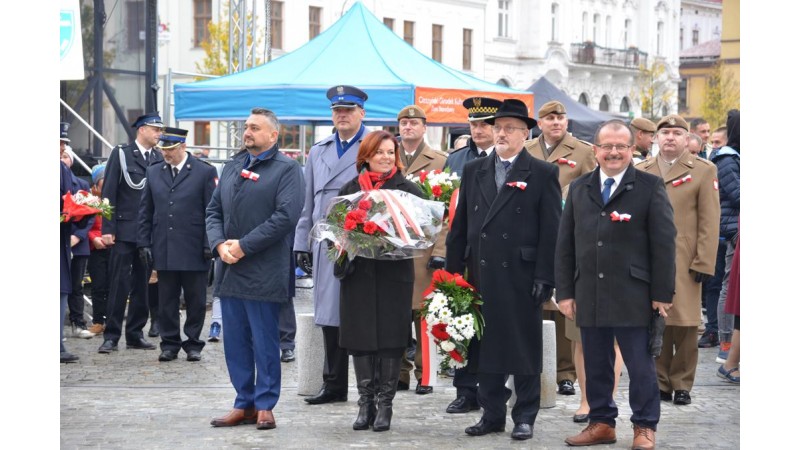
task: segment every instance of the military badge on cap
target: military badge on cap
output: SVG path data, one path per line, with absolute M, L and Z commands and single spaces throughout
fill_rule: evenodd
M 410 105 L 403 108 L 398 114 L 397 119 L 398 121 L 404 118 L 418 118 L 424 121 L 426 120 L 426 116 L 424 111 L 420 107 L 416 105 Z
M 485 120 L 491 118 L 498 110 L 502 103 L 501 101 L 485 97 L 471 97 L 463 101 L 462 105 L 467 109 L 468 115 L 468 121 L 473 122 L 471 121 Z
M 180 129 L 178 128 L 166 127 L 163 132 L 157 145 L 160 149 L 170 149 L 176 147 L 181 144 L 186 142 L 186 137 L 188 134 L 188 130 Z
M 546 103 L 539 109 L 538 116 L 539 118 L 543 118 L 550 114 L 557 114 L 559 115 L 566 114 L 566 110 L 563 104 L 557 101 L 552 100 Z
M 69 143 L 71 142 L 68 136 L 69 123 L 65 122 L 61 122 L 60 125 L 60 141 L 63 142 Z
M 364 102 L 368 99 L 368 95 L 363 91 L 353 86 L 342 85 L 332 87 L 328 90 L 326 96 L 331 102 L 331 109 L 338 107 L 350 108 L 354 108 L 357 106 L 363 108 Z
M 158 112 L 152 112 L 139 116 L 132 125 L 132 127 L 137 129 L 143 125 L 147 125 L 159 128 L 164 128 L 163 122 Z
M 689 126 L 687 122 L 680 116 L 676 114 L 671 114 L 666 116 L 665 116 L 658 122 L 657 129 L 658 131 L 662 128 L 681 128 L 689 132 Z

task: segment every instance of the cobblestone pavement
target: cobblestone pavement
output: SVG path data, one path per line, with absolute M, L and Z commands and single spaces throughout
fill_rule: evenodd
M 160 351 L 126 350 L 123 336 L 118 352 L 107 355 L 96 353 L 103 337 L 98 336 L 91 339 L 67 338 L 66 347 L 81 358 L 77 364 L 60 364 L 61 448 L 144 449 L 165 449 L 352 448 L 530 448 L 541 449 L 566 448 L 565 437 L 579 433 L 583 426 L 572 422 L 571 418 L 579 403 L 579 396 L 557 396 L 556 407 L 541 410 L 535 423 L 533 440 L 519 442 L 511 440 L 512 420 L 507 418 L 506 432 L 479 437 L 466 436 L 463 429 L 478 421 L 481 412 L 457 415 L 444 413 L 445 407 L 456 395 L 449 378 L 441 378 L 431 395 L 415 395 L 414 390 L 399 392 L 395 399 L 391 430 L 386 432 L 353 431 L 351 427 L 356 414 L 356 391 L 351 367 L 349 402 L 308 406 L 297 393 L 297 361 L 282 364 L 282 394 L 275 411 L 277 426 L 275 430 L 258 431 L 253 424 L 230 428 L 214 428 L 209 425 L 211 418 L 222 415 L 231 408 L 235 393 L 229 382 L 221 342 L 206 344 L 201 362 L 188 363 L 183 352 L 176 361 L 161 363 L 156 360 Z M 679 407 L 662 401 L 662 415 L 657 434 L 657 447 L 663 449 L 732 449 L 740 447 L 740 388 L 725 383 L 715 376 L 717 366 L 715 349 L 700 349 L 700 360 L 691 405 Z M 630 448 L 632 438 L 627 377 L 624 372 L 616 399 L 621 410 L 617 425 L 617 443 L 596 448 Z M 311 313 L 313 308 L 309 289 L 299 289 L 295 304 L 297 313 Z M 210 316 L 209 310 L 203 335 L 207 336 Z

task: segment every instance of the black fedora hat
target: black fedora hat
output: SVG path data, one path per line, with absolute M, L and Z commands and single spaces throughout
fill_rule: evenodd
M 523 101 L 516 99 L 505 99 L 502 104 L 494 115 L 494 117 L 484 120 L 491 125 L 494 125 L 496 119 L 506 117 L 510 117 L 519 119 L 525 122 L 529 130 L 530 129 L 536 126 L 537 121 L 534 119 L 528 116 L 528 108 Z

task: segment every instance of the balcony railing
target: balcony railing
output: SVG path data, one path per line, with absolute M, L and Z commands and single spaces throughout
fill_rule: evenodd
M 647 60 L 648 54 L 634 47 L 626 49 L 616 49 L 599 46 L 591 42 L 571 43 L 571 55 L 573 62 L 577 63 L 637 69 L 642 66 L 647 67 Z

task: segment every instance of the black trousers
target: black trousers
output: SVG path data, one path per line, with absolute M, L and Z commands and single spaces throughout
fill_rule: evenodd
M 479 384 L 478 391 L 478 401 L 483 410 L 482 418 L 486 421 L 494 424 L 499 423 L 505 423 L 507 407 L 508 390 L 505 386 L 507 375 L 491 373 L 480 373 L 477 375 Z M 541 374 L 533 375 L 514 375 L 514 383 L 517 399 L 512 409 L 511 417 L 515 424 L 524 423 L 532 425 L 537 417 L 540 406 L 541 388 Z
M 289 301 L 281 304 L 279 319 L 280 345 L 280 350 L 295 350 L 296 320 L 293 298 L 290 298 Z
M 339 346 L 339 327 L 327 326 L 322 326 L 323 336 L 325 348 L 325 364 L 323 370 L 323 380 L 325 389 L 334 393 L 345 395 L 348 390 L 348 380 L 349 368 L 348 370 L 349 357 L 346 350 Z
M 158 323 L 159 311 L 159 284 L 158 282 L 150 284 L 148 279 L 148 311 L 151 323 Z M 160 277 L 160 271 L 159 274 Z
M 110 250 L 105 249 L 91 250 L 88 262 L 88 270 L 92 281 L 91 286 L 92 314 L 92 319 L 93 323 L 104 324 L 106 321 L 106 314 L 109 291 L 109 264 Z
M 172 350 L 176 352 L 182 348 L 187 352 L 191 350 L 200 351 L 205 346 L 205 342 L 199 338 L 203 327 L 206 309 L 207 271 L 172 271 L 158 270 L 158 276 L 159 309 L 158 322 L 160 327 L 161 345 L 161 350 Z M 180 298 L 182 289 L 186 306 L 186 319 L 183 329 L 186 339 L 182 341 L 180 329 Z
M 89 256 L 73 256 L 70 269 L 71 275 L 72 293 L 68 295 L 69 318 L 70 322 L 77 325 L 85 325 L 84 313 L 83 279 L 86 269 Z
M 112 247 L 109 261 L 110 285 L 106 327 L 104 333 L 104 339 L 118 342 L 122 333 L 122 323 L 125 318 L 125 332 L 126 340 L 143 339 L 142 330 L 147 321 L 148 314 L 147 283 L 151 270 L 140 260 L 135 243 L 117 241 Z M 125 314 L 127 304 L 127 318 Z

